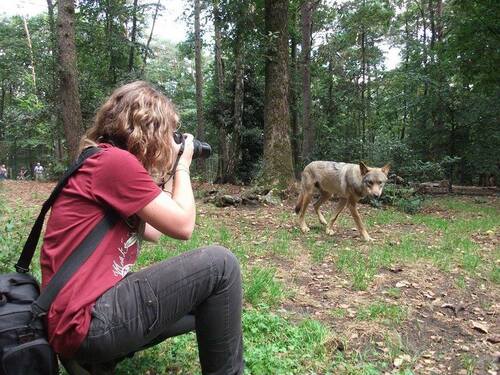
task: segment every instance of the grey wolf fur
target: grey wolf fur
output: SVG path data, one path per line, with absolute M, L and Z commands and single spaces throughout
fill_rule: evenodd
M 333 226 L 340 213 L 347 205 L 354 220 L 360 234 L 365 241 L 373 240 L 368 234 L 356 207 L 358 201 L 367 196 L 379 197 L 387 180 L 387 176 L 390 168 L 389 164 L 379 168 L 368 167 L 362 162 L 356 164 L 328 161 L 314 161 L 307 165 L 302 173 L 301 184 L 301 189 L 295 211 L 299 216 L 299 226 L 303 233 L 309 232 L 309 228 L 305 222 L 304 216 L 313 194 L 316 189 L 320 191 L 320 197 L 313 205 L 320 222 L 326 226 L 326 234 L 333 235 Z M 320 211 L 320 206 L 333 195 L 340 197 L 339 201 L 333 212 L 333 216 L 329 225 Z

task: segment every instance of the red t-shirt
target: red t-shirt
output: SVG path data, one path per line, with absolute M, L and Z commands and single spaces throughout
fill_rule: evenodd
M 48 221 L 41 253 L 42 288 L 46 286 L 54 274 L 70 254 L 103 217 L 105 206 L 114 209 L 124 219 L 128 218 L 144 207 L 162 192 L 137 158 L 128 152 L 107 144 L 101 144 L 103 151 L 87 159 L 81 168 L 71 177 L 54 204 Z M 119 220 L 104 238 L 90 257 L 62 289 L 52 304 L 47 316 L 49 341 L 56 352 L 70 357 L 78 348 L 88 333 L 91 319 L 91 310 L 97 299 L 125 276 L 136 260 L 138 249 L 138 235 L 135 230 L 130 228 L 124 220 Z

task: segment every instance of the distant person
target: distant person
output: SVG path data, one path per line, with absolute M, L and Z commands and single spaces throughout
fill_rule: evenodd
M 43 175 L 44 169 L 42 165 L 38 162 L 34 168 L 34 172 L 35 180 L 38 181 L 42 181 L 43 179 Z
M 2 164 L 0 167 L 0 180 L 4 180 L 7 179 L 8 175 L 8 174 L 5 164 Z
M 26 180 L 27 176 L 27 169 L 25 167 L 21 167 L 16 178 L 18 179 L 16 180 Z

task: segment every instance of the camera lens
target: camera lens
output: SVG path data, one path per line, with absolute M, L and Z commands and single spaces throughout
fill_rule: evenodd
M 211 154 L 211 147 L 208 143 L 204 142 L 201 142 L 195 139 L 193 140 L 194 150 L 193 155 L 193 159 L 200 158 L 208 158 Z
M 193 159 L 200 158 L 208 158 L 211 154 L 212 150 L 210 145 L 206 142 L 202 142 L 196 139 L 193 139 L 193 144 L 194 148 L 193 155 Z M 179 132 L 174 132 L 173 135 L 174 140 L 177 144 L 181 144 L 182 143 L 183 135 Z

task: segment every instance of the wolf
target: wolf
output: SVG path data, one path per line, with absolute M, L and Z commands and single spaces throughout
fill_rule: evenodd
M 357 164 L 329 161 L 313 161 L 305 167 L 301 179 L 301 189 L 296 206 L 295 211 L 299 216 L 298 222 L 303 233 L 309 232 L 309 228 L 305 222 L 304 216 L 313 194 L 316 189 L 320 191 L 320 197 L 313 205 L 320 222 L 326 225 L 326 234 L 333 235 L 333 225 L 341 212 L 347 205 L 363 240 L 368 241 L 374 241 L 369 235 L 362 221 L 356 206 L 359 200 L 367 196 L 380 197 L 390 169 L 389 163 L 380 168 L 368 167 L 362 162 Z M 334 210 L 332 218 L 329 225 L 320 211 L 320 206 L 333 195 L 341 198 Z

